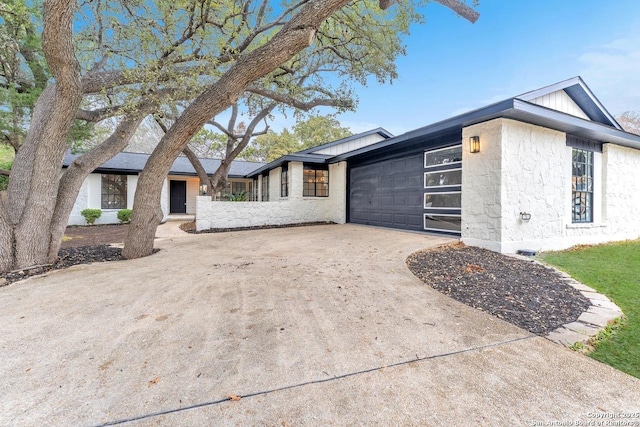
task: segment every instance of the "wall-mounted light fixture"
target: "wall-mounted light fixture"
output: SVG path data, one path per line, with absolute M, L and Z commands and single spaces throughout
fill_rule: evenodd
M 470 153 L 476 153 L 480 152 L 480 137 L 478 136 L 471 136 L 469 139 L 469 147 Z
M 520 212 L 520 216 L 522 221 L 525 222 L 529 221 L 531 218 L 531 214 L 527 212 Z

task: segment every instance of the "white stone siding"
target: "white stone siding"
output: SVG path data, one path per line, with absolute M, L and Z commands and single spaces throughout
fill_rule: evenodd
M 590 120 L 588 116 L 583 111 L 566 93 L 564 90 L 560 90 L 531 100 L 532 103 L 549 108 L 588 120 Z
M 281 194 L 281 173 L 282 169 L 280 166 L 269 171 L 269 201 L 277 201 L 282 199 Z
M 640 151 L 612 144 L 604 144 L 603 148 L 604 190 L 603 196 L 605 207 L 603 214 L 603 221 L 607 226 L 607 232 L 617 240 L 639 238 L 640 234 Z
M 503 193 L 501 210 L 502 220 L 502 252 L 514 252 L 518 249 L 533 249 L 537 250 L 564 235 L 564 228 L 571 215 L 571 147 L 567 147 L 564 133 L 511 120 L 503 120 L 502 133 L 502 165 Z M 532 214 L 530 221 L 521 221 L 520 212 Z
M 507 253 L 513 253 L 519 249 L 548 250 L 564 249 L 579 244 L 591 244 L 639 237 L 640 193 L 632 190 L 640 186 L 640 151 L 605 143 L 602 153 L 594 153 L 594 177 L 593 224 L 573 224 L 571 216 L 571 190 L 572 148 L 567 146 L 565 133 L 506 119 L 497 119 L 463 129 L 463 142 L 476 135 L 481 137 L 481 153 L 470 154 L 467 146 L 463 151 L 462 239 L 465 243 Z M 530 221 L 522 221 L 520 212 L 532 214 Z
M 376 133 L 360 138 L 355 139 L 341 144 L 339 144 L 316 151 L 312 152 L 316 154 L 331 155 L 337 155 L 371 145 L 378 142 L 385 140 L 384 137 Z
M 495 251 L 501 251 L 501 230 L 502 224 L 501 217 L 502 177 L 501 173 L 502 163 L 502 120 L 495 120 L 464 128 L 462 134 L 463 148 L 462 153 L 462 186 L 463 190 L 461 196 L 461 232 L 462 240 L 467 244 L 485 247 Z M 468 143 L 470 136 L 480 136 L 480 153 L 470 153 Z
M 270 171 L 270 194 L 276 197 L 267 202 L 216 202 L 205 196 L 198 197 L 197 203 L 196 226 L 198 230 L 213 228 L 231 228 L 270 225 L 278 225 L 322 221 L 329 221 L 339 223 L 344 223 L 346 219 L 346 163 L 342 162 L 329 166 L 329 197 L 302 197 L 303 182 L 303 164 L 299 162 L 289 162 L 289 198 L 280 198 L 280 167 Z

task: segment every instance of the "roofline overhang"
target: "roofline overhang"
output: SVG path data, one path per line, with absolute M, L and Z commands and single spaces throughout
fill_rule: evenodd
M 258 175 L 264 172 L 275 168 L 280 166 L 284 163 L 293 161 L 298 162 L 320 164 L 326 164 L 329 156 L 317 155 L 299 155 L 295 152 L 294 154 L 286 155 L 270 162 L 244 176 L 248 178 Z
M 329 158 L 327 163 L 333 163 L 345 160 L 398 144 L 413 143 L 430 140 L 446 134 L 461 133 L 462 129 L 469 126 L 498 118 L 507 118 L 563 132 L 577 136 L 605 143 L 611 143 L 640 150 L 640 135 L 632 134 L 619 129 L 596 122 L 584 119 L 515 98 L 511 98 L 471 112 L 438 122 L 433 124 L 375 144 Z
M 593 120 L 603 120 L 607 121 L 614 127 L 620 130 L 624 130 L 615 119 L 608 111 L 586 84 L 579 75 L 572 78 L 519 95 L 514 98 L 529 102 L 528 101 L 550 93 L 562 90 Z M 585 97 L 589 100 L 596 106 L 597 110 L 587 107 L 583 101 Z
M 325 149 L 338 145 L 346 143 L 350 141 L 372 135 L 377 134 L 381 136 L 386 139 L 392 138 L 394 135 L 382 127 L 377 128 L 373 129 L 346 137 L 338 140 L 323 144 L 293 153 L 294 154 L 308 154 L 313 153 L 317 151 Z
M 514 99 L 514 107 L 505 113 L 505 117 L 548 128 L 560 131 L 573 135 L 605 143 L 610 143 L 640 150 L 640 135 L 633 134 L 619 129 L 596 122 L 584 119 L 524 101 L 518 99 Z

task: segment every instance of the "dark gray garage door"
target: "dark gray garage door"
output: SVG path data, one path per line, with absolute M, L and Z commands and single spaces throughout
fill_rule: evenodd
M 352 167 L 350 171 L 350 193 L 349 204 L 350 222 L 370 225 L 423 231 L 423 153 L 371 164 Z

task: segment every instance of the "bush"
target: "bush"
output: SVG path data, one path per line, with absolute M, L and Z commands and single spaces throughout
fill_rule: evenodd
M 229 193 L 225 194 L 226 199 L 233 202 L 248 201 L 249 197 L 249 193 L 245 191 L 239 191 L 241 192 L 233 193 Z
M 132 210 L 130 209 L 122 209 L 118 211 L 117 216 L 121 224 L 129 223 L 130 222 Z
M 86 219 L 87 224 L 91 225 L 101 216 L 102 212 L 100 209 L 83 209 L 85 210 L 81 211 L 81 215 Z

